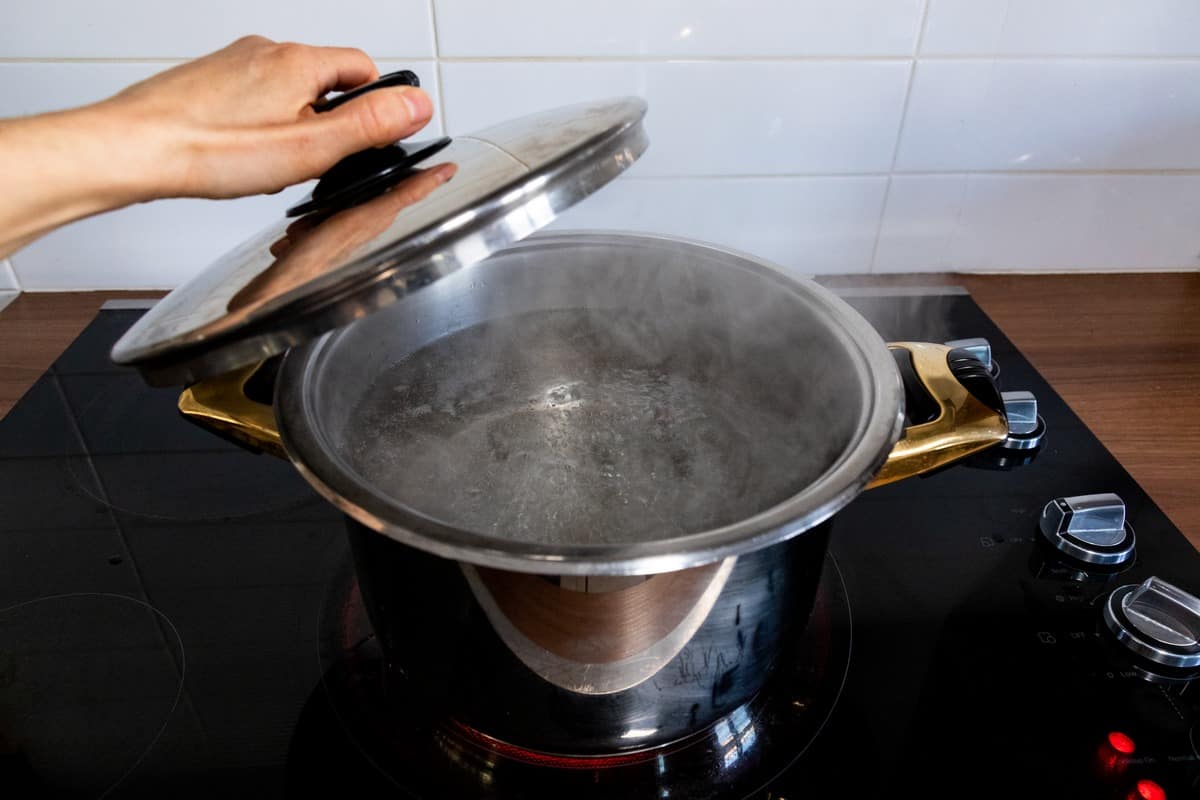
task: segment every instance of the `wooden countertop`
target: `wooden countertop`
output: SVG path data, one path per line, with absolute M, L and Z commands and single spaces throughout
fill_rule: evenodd
M 1196 547 L 1200 550 L 1200 494 L 1195 486 L 1200 465 L 1200 354 L 1200 273 L 1090 276 L 962 276 L 962 282 L 991 317 Z
M 823 281 L 832 285 L 963 285 L 1196 546 L 1200 550 L 1200 492 L 1196 488 L 1200 456 L 1200 330 L 1200 272 L 1107 275 L 920 275 L 831 277 Z M 5 414 L 111 297 L 155 297 L 153 292 L 93 292 L 81 293 L 23 294 L 0 314 L 0 415 Z

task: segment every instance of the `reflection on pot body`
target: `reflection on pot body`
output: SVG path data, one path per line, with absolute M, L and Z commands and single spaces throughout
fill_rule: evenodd
M 809 618 L 827 542 L 827 523 L 788 542 L 703 567 L 639 579 L 619 578 L 615 591 L 578 591 L 579 582 L 463 565 L 399 545 L 350 520 L 348 528 L 364 602 L 394 678 L 411 682 L 431 710 L 448 714 L 460 725 L 501 741 L 548 753 L 599 754 L 668 743 L 711 725 L 753 697 L 771 673 L 780 651 Z
M 571 692 L 600 695 L 632 688 L 656 674 L 680 652 L 708 616 L 737 559 L 731 556 L 718 564 L 647 577 L 584 579 L 582 590 L 570 587 L 577 581 L 553 582 L 537 576 L 461 565 L 468 584 L 495 631 L 519 660 L 547 681 Z M 588 583 L 601 584 L 599 591 L 590 590 Z M 614 582 L 625 584 L 613 589 L 605 585 Z

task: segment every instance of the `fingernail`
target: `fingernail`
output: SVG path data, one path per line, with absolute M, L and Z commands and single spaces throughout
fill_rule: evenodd
M 457 171 L 457 165 L 452 163 L 448 163 L 437 168 L 436 176 L 441 184 L 448 182 L 453 178 Z
M 402 97 L 408 108 L 412 120 L 416 121 L 428 119 L 432 117 L 433 109 L 432 102 L 426 93 L 419 89 L 411 88 L 403 92 Z

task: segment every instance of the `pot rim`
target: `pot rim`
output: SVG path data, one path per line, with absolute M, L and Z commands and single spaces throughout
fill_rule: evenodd
M 899 373 L 884 341 L 869 323 L 843 300 L 808 278 L 797 277 L 771 262 L 728 248 L 671 236 L 614 231 L 566 231 L 533 236 L 500 252 L 559 247 L 572 244 L 642 244 L 668 243 L 673 247 L 690 247 L 738 261 L 740 267 L 769 275 L 796 290 L 846 341 L 850 367 L 866 393 L 856 434 L 833 465 L 802 490 L 775 505 L 737 522 L 705 531 L 647 542 L 576 545 L 551 545 L 501 538 L 449 526 L 374 492 L 328 447 L 312 410 L 314 376 L 329 345 L 335 340 L 336 330 L 288 352 L 276 382 L 275 411 L 281 437 L 287 455 L 306 480 L 327 500 L 362 524 L 397 541 L 435 555 L 479 566 L 546 575 L 647 575 L 695 567 L 756 550 L 790 539 L 823 522 L 855 498 L 880 468 L 904 428 L 903 389 Z

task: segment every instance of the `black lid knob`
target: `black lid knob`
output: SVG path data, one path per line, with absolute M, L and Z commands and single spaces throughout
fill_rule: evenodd
M 316 211 L 331 211 L 355 205 L 381 193 L 411 174 L 415 165 L 447 146 L 451 141 L 448 136 L 420 142 L 399 143 L 377 148 L 369 148 L 344 158 L 324 173 L 308 199 L 288 209 L 287 216 L 294 217 Z M 408 70 L 402 70 L 382 76 L 377 80 L 331 98 L 317 101 L 312 107 L 319 113 L 327 112 L 369 92 L 382 88 L 397 86 L 420 86 L 418 75 Z

